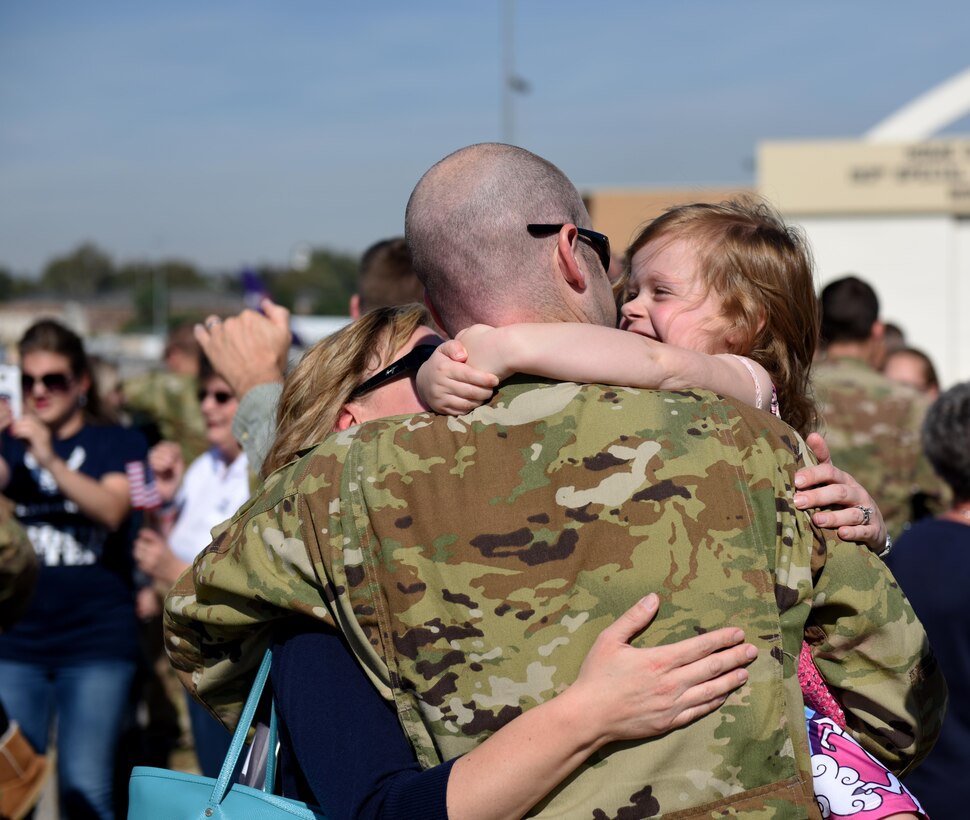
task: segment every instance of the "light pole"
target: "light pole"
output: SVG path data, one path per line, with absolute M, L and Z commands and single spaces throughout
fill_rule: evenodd
M 515 53 L 514 40 L 514 28 L 515 4 L 514 0 L 504 0 L 503 11 L 503 59 L 502 82 L 502 141 L 508 144 L 514 144 L 515 138 L 514 107 L 513 93 L 526 93 L 529 89 L 528 83 L 516 73 L 514 63 Z

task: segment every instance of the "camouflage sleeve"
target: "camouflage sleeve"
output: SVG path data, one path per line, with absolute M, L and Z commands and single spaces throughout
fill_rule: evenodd
M 333 623 L 316 570 L 309 558 L 302 537 L 299 494 L 293 476 L 294 467 L 270 477 L 260 494 L 239 510 L 234 518 L 213 530 L 213 542 L 197 557 L 192 567 L 183 574 L 166 598 L 164 620 L 166 650 L 185 688 L 230 729 L 235 725 L 256 670 L 280 620 L 300 615 Z
M 126 410 L 132 414 L 136 427 L 149 422 L 157 426 L 158 432 L 163 439 L 178 442 L 181 446 L 187 464 L 209 448 L 197 394 L 198 384 L 195 378 L 181 374 L 152 372 L 126 379 L 123 384 Z
M 282 392 L 282 383 L 268 383 L 256 386 L 244 394 L 240 400 L 232 425 L 233 433 L 242 446 L 247 456 L 251 468 L 259 474 L 265 459 L 275 440 L 278 403 Z
M 38 563 L 34 549 L 26 533 L 14 517 L 10 504 L 6 499 L 0 499 L 0 631 L 8 628 L 20 618 L 32 595 L 38 570 Z
M 825 545 L 826 561 L 815 581 L 812 609 L 805 633 L 818 669 L 842 704 L 850 731 L 861 744 L 900 776 L 914 768 L 930 750 L 939 735 L 947 701 L 947 687 L 921 624 L 885 565 L 867 549 L 861 546 L 829 539 Z

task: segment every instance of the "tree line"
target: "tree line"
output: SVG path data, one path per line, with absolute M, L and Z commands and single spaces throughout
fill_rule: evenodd
M 0 264 L 0 301 L 34 297 L 54 297 L 84 302 L 123 294 L 129 297 L 135 310 L 135 317 L 127 329 L 134 331 L 152 328 L 153 308 L 159 287 L 169 294 L 174 290 L 193 290 L 242 296 L 241 271 L 207 274 L 189 261 L 167 260 L 157 262 L 137 261 L 117 265 L 108 253 L 91 242 L 84 242 L 70 252 L 51 258 L 38 278 L 18 276 Z M 274 300 L 294 311 L 320 315 L 346 315 L 350 296 L 354 292 L 358 266 L 358 257 L 322 248 L 311 250 L 306 263 L 299 268 L 263 266 L 250 268 L 260 279 Z M 169 312 L 169 324 L 199 319 L 198 314 L 173 315 Z

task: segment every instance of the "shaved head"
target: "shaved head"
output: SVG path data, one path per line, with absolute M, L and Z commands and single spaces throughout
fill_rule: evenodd
M 589 228 L 589 216 L 577 190 L 556 166 L 524 149 L 502 144 L 481 144 L 463 148 L 440 161 L 423 176 L 411 194 L 406 213 L 405 229 L 414 267 L 447 330 L 451 333 L 476 322 L 498 325 L 519 321 L 561 321 L 578 319 L 555 282 L 554 238 L 535 238 L 527 230 L 528 223 L 570 223 Z M 588 269 L 606 277 L 591 250 L 581 243 L 577 249 Z

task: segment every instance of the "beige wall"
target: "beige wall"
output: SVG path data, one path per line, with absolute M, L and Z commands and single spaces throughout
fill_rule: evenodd
M 622 255 L 639 228 L 671 206 L 699 202 L 719 202 L 741 193 L 752 193 L 751 189 L 739 186 L 734 188 L 690 188 L 639 190 L 602 190 L 588 191 L 583 194 L 594 229 L 609 235 L 614 254 Z
M 882 144 L 861 141 L 765 142 L 758 146 L 758 192 L 786 214 L 935 214 L 970 215 L 970 139 L 952 139 L 913 143 Z

